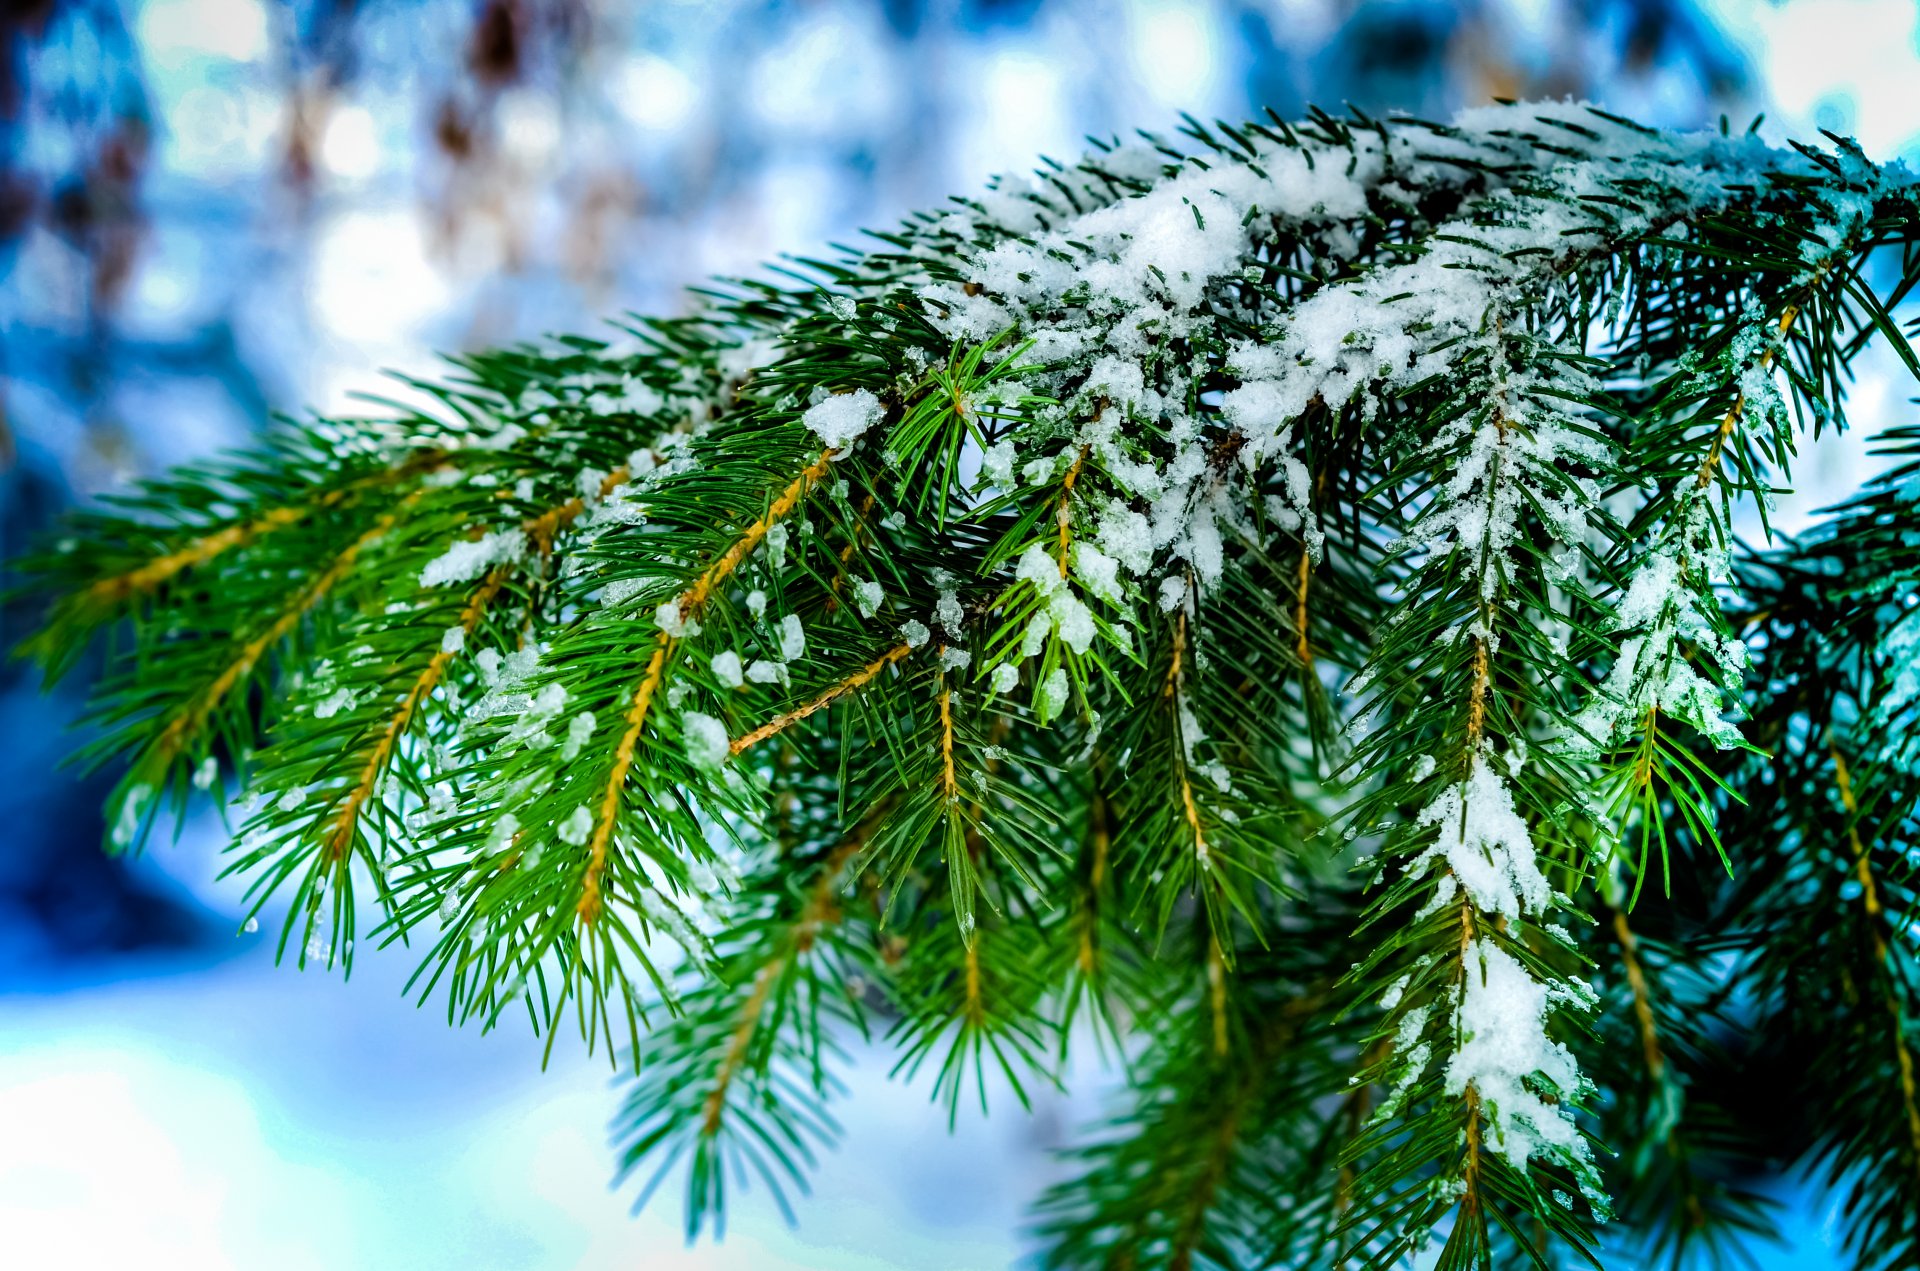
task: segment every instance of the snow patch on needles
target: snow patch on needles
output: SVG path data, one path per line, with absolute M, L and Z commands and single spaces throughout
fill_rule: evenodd
M 1476 940 L 1466 954 L 1466 972 L 1459 1010 L 1460 1043 L 1446 1067 L 1446 1092 L 1458 1097 L 1470 1086 L 1480 1095 L 1493 1130 L 1489 1145 L 1521 1172 L 1535 1155 L 1548 1155 L 1573 1171 L 1591 1197 L 1600 1193 L 1587 1142 L 1580 1136 L 1568 1104 L 1584 1083 L 1571 1052 L 1545 1034 L 1545 1019 L 1552 1001 L 1549 987 L 1534 979 L 1521 963 L 1492 940 Z
M 787 614 L 781 619 L 780 634 L 781 654 L 782 660 L 790 662 L 798 659 L 804 655 L 806 643 L 802 621 L 797 615 Z
M 1027 214 L 983 218 L 1028 238 L 998 241 L 963 257 L 962 279 L 922 285 L 932 322 L 955 340 L 983 340 L 1008 329 L 1046 346 L 1040 388 L 1066 389 L 1062 410 L 985 447 L 981 473 L 999 489 L 1054 481 L 1076 452 L 1088 455 L 1123 496 L 1100 514 L 1099 550 L 1141 581 L 1170 558 L 1185 560 L 1202 590 L 1218 581 L 1230 543 L 1260 539 L 1247 510 L 1263 500 L 1275 528 L 1299 536 L 1315 562 L 1324 542 L 1294 424 L 1313 402 L 1335 412 L 1452 373 L 1499 339 L 1496 307 L 1517 288 L 1545 285 L 1592 244 L 1718 206 L 1781 163 L 1755 140 L 1653 134 L 1617 123 L 1576 102 L 1464 112 L 1451 127 L 1358 130 L 1337 144 L 1310 138 L 1243 137 L 1249 155 L 1155 170 L 1144 160 L 1120 181 L 1071 168 L 1058 174 L 1078 212 L 1043 229 Z M 1323 286 L 1272 317 L 1272 330 L 1232 344 L 1227 361 L 1241 383 L 1221 396 L 1219 420 L 1232 429 L 1234 463 L 1222 465 L 1217 426 L 1190 410 L 1185 372 L 1152 366 L 1168 340 L 1217 335 L 1222 312 L 1263 313 L 1262 293 L 1241 290 L 1274 234 L 1364 214 L 1376 190 L 1406 200 L 1471 179 L 1487 183 L 1463 215 L 1429 236 L 1421 253 Z M 1580 539 L 1592 485 L 1567 473 L 1571 463 L 1598 466 L 1602 449 L 1544 405 L 1550 393 L 1578 393 L 1580 373 L 1564 360 L 1532 382 L 1501 386 L 1514 405 L 1476 425 L 1485 437 L 1448 436 L 1435 444 L 1471 443 L 1452 489 L 1456 516 L 1430 533 L 1487 538 L 1504 553 L 1523 507 L 1541 507 L 1563 543 Z M 1130 424 L 1154 421 L 1172 444 L 1164 458 L 1142 453 Z M 1507 488 L 1492 476 L 1510 456 L 1531 469 L 1531 479 Z M 1072 444 L 1035 453 L 1031 441 L 1055 438 L 1073 420 Z M 1357 241 L 1335 235 L 1327 245 L 1334 258 L 1359 252 Z M 1266 470 L 1278 480 L 1256 494 L 1239 488 Z M 978 213 L 949 217 L 974 227 Z M 1105 579 L 1085 578 L 1101 596 Z M 1150 517 L 1127 506 L 1145 500 Z
M 424 568 L 421 575 L 422 587 L 435 587 L 471 581 L 497 565 L 515 563 L 524 558 L 528 545 L 526 533 L 516 529 L 489 533 L 476 540 L 458 542 Z
M 1749 656 L 1745 644 L 1725 630 L 1712 586 L 1726 577 L 1729 553 L 1717 535 L 1706 499 L 1692 495 L 1669 536 L 1647 555 L 1635 572 L 1614 616 L 1614 630 L 1630 636 L 1622 641 L 1614 663 L 1573 722 L 1575 732 L 1566 739 L 1569 752 L 1578 755 L 1596 755 L 1629 730 L 1653 707 L 1687 724 L 1723 749 L 1738 745 L 1742 736 L 1725 713 L 1738 707 L 1737 692 L 1743 680 Z M 1683 643 L 1704 652 L 1705 675 L 1684 655 Z
M 1882 728 L 1908 714 L 1920 700 L 1920 619 L 1915 616 L 1920 610 L 1911 610 L 1880 637 L 1878 650 L 1891 669 L 1891 677 L 1886 692 L 1870 718 Z M 1920 729 L 1903 728 L 1895 731 L 1889 754 L 1904 763 L 1911 764 L 1916 750 L 1920 745 Z M 1920 858 L 1912 862 L 1920 866 Z
M 742 659 L 736 651 L 728 650 L 712 657 L 710 665 L 714 676 L 723 686 L 736 689 L 744 686 L 744 677 Z
M 567 818 L 556 828 L 556 834 L 562 843 L 577 847 L 585 845 L 592 834 L 595 822 L 591 809 L 585 805 L 579 805 L 574 808 Z
M 1545 911 L 1551 905 L 1552 889 L 1539 869 L 1527 825 L 1515 808 L 1508 786 L 1488 763 L 1476 756 L 1467 779 L 1447 787 L 1419 816 L 1418 825 L 1439 827 L 1438 841 L 1414 860 L 1414 866 L 1443 864 L 1479 910 L 1512 919 Z
M 1016 567 L 1016 578 L 1030 583 L 1044 602 L 1044 608 L 1030 624 L 1022 645 L 1023 656 L 1032 656 L 1038 652 L 1049 631 L 1056 632 L 1076 654 L 1086 654 L 1097 631 L 1094 618 L 1085 603 L 1074 595 L 1058 564 L 1039 543 L 1033 543 L 1025 550 Z
M 725 724 L 717 718 L 698 712 L 688 712 L 683 719 L 683 727 L 689 759 L 698 767 L 708 770 L 718 770 L 727 758 L 731 747 Z
M 852 578 L 851 585 L 855 606 L 862 618 L 871 618 L 884 602 L 886 593 L 880 583 L 866 579 Z
M 592 737 L 597 725 L 595 713 L 589 711 L 581 711 L 569 721 L 567 733 L 562 748 L 561 757 L 564 762 L 570 762 L 577 758 Z
M 668 636 L 674 638 L 689 638 L 698 635 L 702 629 L 700 623 L 684 613 L 680 600 L 676 597 L 661 603 L 655 611 L 654 617 L 657 627 Z
M 1483 1101 L 1493 1132 L 1489 1145 L 1519 1171 L 1536 1155 L 1548 1155 L 1573 1172 L 1598 1208 L 1606 1205 L 1587 1147 L 1574 1124 L 1570 1103 L 1586 1087 L 1572 1054 L 1545 1032 L 1548 1011 L 1556 1006 L 1591 1007 L 1592 991 L 1576 979 L 1541 979 L 1491 939 L 1482 936 L 1463 951 L 1464 971 L 1453 1051 L 1446 1069 L 1446 1092 L 1457 1097 L 1471 1086 Z M 1481 756 L 1474 757 L 1468 778 L 1450 786 L 1421 813 L 1419 825 L 1438 827 L 1438 839 L 1411 867 L 1442 865 L 1448 871 L 1436 893 L 1436 903 L 1445 903 L 1460 892 L 1483 915 L 1512 920 L 1540 916 L 1551 908 L 1555 894 L 1539 868 L 1526 823 L 1516 810 L 1507 784 Z
M 825 446 L 838 450 L 844 449 L 879 421 L 884 416 L 884 407 L 871 391 L 864 389 L 857 389 L 850 393 L 830 396 L 808 408 L 802 418 L 803 424 L 817 435 Z

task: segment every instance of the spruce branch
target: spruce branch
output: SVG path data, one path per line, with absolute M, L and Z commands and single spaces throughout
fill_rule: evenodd
M 109 823 L 128 848 L 203 789 L 235 792 L 243 820 L 228 866 L 305 964 L 405 946 L 419 961 L 408 991 L 486 1029 L 521 1011 L 551 1049 L 568 1030 L 621 1069 L 620 1164 L 646 1197 L 684 1169 L 689 1233 L 721 1228 L 733 1186 L 755 1178 L 787 1206 L 835 1138 L 845 1048 L 866 1038 L 947 1108 L 1055 1084 L 1088 1033 L 1128 1067 L 1130 1102 L 1039 1207 L 1043 1260 L 1062 1267 L 1397 1266 L 1439 1237 L 1441 1268 L 1730 1258 L 1772 1219 L 1744 1178 L 1799 1164 L 1844 1198 L 1860 1267 L 1906 1266 L 1920 1247 L 1920 1120 L 1915 1079 L 1920 540 L 1911 460 L 1804 536 L 1746 548 L 1732 532 L 1844 418 L 1852 361 L 1878 336 L 1919 376 L 1907 338 L 1920 263 L 1915 183 L 1845 143 L 1772 150 L 1752 136 L 1668 134 L 1574 103 L 1469 110 L 1450 123 L 1324 114 L 1111 143 L 873 236 L 873 248 L 710 285 L 691 316 L 458 359 L 386 417 L 284 425 L 252 454 L 186 471 L 86 515 L 26 564 L 48 621 L 21 649 L 55 677 L 107 644 L 83 760 L 124 768 Z M 1790 1073 L 1796 1118 L 1743 1095 L 1748 1071 Z

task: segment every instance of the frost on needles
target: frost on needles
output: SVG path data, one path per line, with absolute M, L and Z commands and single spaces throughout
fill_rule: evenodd
M 1449 123 L 1324 116 L 1113 142 L 875 235 L 873 249 L 713 286 L 690 317 L 633 322 L 613 335 L 463 357 L 400 419 L 318 421 L 270 433 L 257 453 L 157 481 L 26 562 L 51 607 L 26 649 L 56 676 L 111 631 L 86 757 L 123 773 L 107 819 L 123 848 L 212 788 L 241 810 L 230 864 L 299 962 L 415 955 L 414 990 L 482 1028 L 522 1015 L 553 1044 L 571 1030 L 627 1073 L 616 1150 L 644 1194 L 681 1179 L 690 1233 L 721 1224 L 732 1187 L 751 1177 L 785 1204 L 831 1142 L 849 1039 L 879 1035 L 947 1109 L 1060 1079 L 1070 1048 L 1117 1042 L 1134 1078 L 1112 1121 L 1089 1132 L 1037 1209 L 1043 1263 L 1060 1267 L 1397 1266 L 1435 1241 L 1443 1268 L 1723 1253 L 1772 1219 L 1740 1177 L 1797 1160 L 1849 1199 L 1848 1245 L 1862 1268 L 1920 1259 L 1920 1100 L 1913 1081 L 1916 653 L 1920 467 L 1904 465 L 1801 538 L 1734 539 L 1736 513 L 1766 514 L 1799 449 L 1841 428 L 1850 362 L 1878 337 L 1911 369 L 1920 230 L 1913 177 L 1842 142 L 1773 150 L 1751 135 L 1658 133 L 1583 104 L 1472 109 Z M 1735 1075 L 1774 1063 L 1792 1099 L 1742 1103 Z

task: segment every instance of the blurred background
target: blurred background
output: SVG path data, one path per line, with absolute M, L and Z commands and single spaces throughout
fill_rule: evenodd
M 434 353 L 583 330 L 625 310 L 680 311 L 690 282 L 821 249 L 1047 155 L 1073 156 L 1086 136 L 1319 104 L 1440 114 L 1496 96 L 1580 96 L 1653 123 L 1694 128 L 1766 112 L 1770 139 L 1853 133 L 1875 158 L 1920 160 L 1920 6 L 1909 0 L 658 0 L 0 0 L 0 558 L 58 515 L 135 477 L 246 439 L 275 413 L 347 409 L 390 368 L 431 374 Z M 609 1182 L 607 1070 L 568 1056 L 543 1075 L 528 1037 L 459 1034 L 400 999 L 404 957 L 363 957 L 354 983 L 272 967 L 271 933 L 236 934 L 239 886 L 216 878 L 224 832 L 210 811 L 143 860 L 111 861 L 99 853 L 101 784 L 57 768 L 78 702 L 0 664 L 0 1230 L 18 1267 L 367 1268 L 1001 1268 L 1027 1256 L 1022 1206 L 1052 1175 L 1051 1149 L 1100 1108 L 1098 1073 L 1024 1117 L 1010 1103 L 946 1136 L 922 1089 L 886 1081 L 883 1057 L 863 1054 L 843 1145 L 791 1230 L 763 1195 L 741 1198 L 725 1245 L 683 1246 L 672 1187 L 638 1220 Z M 1856 398 L 1858 433 L 1808 466 L 1787 527 L 1867 474 L 1862 434 L 1900 417 L 1912 390 L 1869 363 Z M 1786 1247 L 1755 1249 L 1763 1266 L 1823 1268 L 1831 1213 L 1797 1195 Z M 0 605 L 0 646 L 20 637 L 25 611 Z

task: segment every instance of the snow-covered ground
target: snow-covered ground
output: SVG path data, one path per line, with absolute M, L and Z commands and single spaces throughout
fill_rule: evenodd
M 1006 1089 L 991 1090 L 992 1116 L 963 1111 L 953 1135 L 922 1083 L 887 1081 L 888 1054 L 856 1047 L 855 1097 L 838 1108 L 847 1136 L 818 1172 L 815 1196 L 799 1199 L 800 1226 L 790 1228 L 762 1188 L 733 1193 L 726 1240 L 685 1246 L 676 1179 L 637 1217 L 629 1216 L 637 1181 L 615 1190 L 606 1129 L 620 1096 L 606 1062 L 562 1045 L 543 1074 L 538 1044 L 517 1025 L 484 1037 L 400 996 L 409 961 L 403 951 L 358 958 L 353 977 L 272 966 L 271 923 L 216 958 L 123 960 L 0 999 L 0 1219 L 9 1265 L 51 1271 L 138 1267 L 159 1271 L 341 1271 L 688 1268 L 747 1271 L 919 1269 L 949 1271 L 1010 1267 L 1021 1254 L 1024 1206 L 1056 1174 L 1048 1150 L 1098 1106 L 1087 1081 L 1074 1100 L 1037 1091 L 1035 1112 L 1024 1115 Z M 155 863 L 203 878 L 211 844 L 197 834 Z M 237 889 L 216 883 L 205 891 L 228 914 L 237 910 Z
M 217 965 L 116 964 L 111 978 L 68 981 L 0 1000 L 0 1230 L 7 1233 L 9 1265 L 41 1271 L 342 1271 L 873 1271 L 1002 1271 L 1032 1253 L 1023 1232 L 1027 1203 L 1058 1174 L 1049 1150 L 1098 1109 L 1096 1073 L 1083 1068 L 1072 1100 L 1039 1092 L 1030 1116 L 998 1089 L 988 1119 L 964 1110 L 953 1135 L 921 1085 L 887 1082 L 884 1053 L 858 1051 L 854 1097 L 838 1107 L 847 1137 L 825 1160 L 791 1228 L 762 1190 L 735 1194 L 725 1240 L 685 1244 L 673 1183 L 636 1217 L 629 1214 L 634 1188 L 611 1189 L 612 1159 L 604 1130 L 618 1098 L 605 1064 L 566 1051 L 542 1074 L 537 1046 L 517 1031 L 481 1038 L 399 998 L 402 958 L 364 958 L 350 982 L 273 966 L 265 934 L 243 937 Z M 1791 1247 L 1757 1250 L 1764 1271 L 1837 1269 L 1823 1216 L 1798 1208 L 1791 1213 Z

